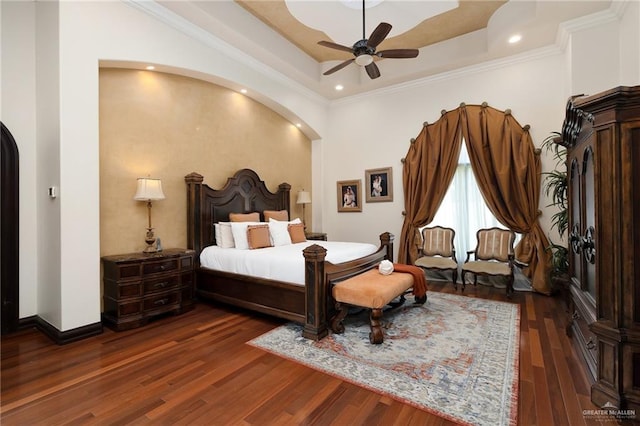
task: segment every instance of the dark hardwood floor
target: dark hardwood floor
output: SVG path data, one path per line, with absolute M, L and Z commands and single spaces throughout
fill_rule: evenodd
M 1 390 L 0 421 L 2 425 L 124 424 L 257 425 L 277 424 L 398 425 L 446 425 L 454 423 L 245 344 L 249 340 L 281 324 L 280 320 L 220 306 L 201 303 L 184 315 L 161 318 L 139 329 L 115 333 L 108 329 L 101 335 L 59 347 L 35 330 L 25 330 L 1 338 Z M 519 425 L 574 425 L 597 424 L 582 411 L 597 409 L 589 400 L 589 384 L 578 357 L 565 333 L 567 312 L 563 299 L 531 293 L 516 293 L 511 301 L 521 305 L 521 346 L 519 366 Z M 463 295 L 506 301 L 504 289 L 468 286 Z M 430 283 L 430 291 L 454 292 L 452 285 Z

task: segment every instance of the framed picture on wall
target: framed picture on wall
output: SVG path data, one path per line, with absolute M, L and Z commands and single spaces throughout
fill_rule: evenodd
M 392 171 L 392 167 L 388 167 L 384 168 L 365 170 L 366 200 L 368 202 L 378 202 L 393 201 L 393 194 Z
M 337 181 L 337 200 L 338 212 L 362 212 L 361 180 L 349 180 L 347 181 Z

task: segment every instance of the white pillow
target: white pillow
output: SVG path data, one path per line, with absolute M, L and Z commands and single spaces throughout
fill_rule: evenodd
M 217 246 L 221 246 L 222 242 L 222 238 L 220 234 L 220 227 L 219 223 L 214 223 L 215 243 Z
M 235 247 L 234 241 L 234 237 L 232 233 L 231 222 L 219 222 L 216 226 L 216 245 L 222 248 L 231 248 Z
M 301 219 L 297 218 L 291 221 L 280 221 L 270 218 L 269 224 L 269 228 L 271 239 L 273 246 L 279 246 L 288 245 L 292 244 L 292 243 L 288 229 L 288 225 L 291 223 L 301 223 Z
M 249 248 L 247 236 L 247 226 L 252 225 L 257 225 L 262 223 L 260 222 L 230 222 L 231 229 L 233 237 L 235 248 L 239 249 L 248 250 Z

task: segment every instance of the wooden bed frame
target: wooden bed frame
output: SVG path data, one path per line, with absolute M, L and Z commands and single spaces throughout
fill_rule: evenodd
M 349 262 L 335 264 L 325 261 L 326 251 L 321 245 L 313 244 L 302 251 L 305 261 L 305 286 L 284 282 L 200 268 L 199 257 L 202 248 L 215 244 L 214 223 L 228 221 L 230 213 L 259 212 L 263 221 L 263 210 L 290 210 L 290 185 L 286 183 L 280 184 L 276 193 L 270 192 L 264 183 L 252 169 L 242 169 L 229 179 L 221 190 L 215 190 L 203 183 L 203 176 L 194 172 L 185 177 L 187 188 L 187 246 L 196 251 L 196 293 L 199 298 L 214 300 L 293 321 L 304 325 L 303 336 L 310 339 L 318 340 L 328 335 L 328 322 L 335 312 L 335 304 L 331 296 L 331 285 L 377 266 L 382 259 L 393 259 L 393 235 L 388 233 L 380 235 L 381 245 L 375 253 Z

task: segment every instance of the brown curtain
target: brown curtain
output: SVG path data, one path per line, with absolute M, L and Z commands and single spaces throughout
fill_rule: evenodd
M 460 129 L 452 132 L 452 139 L 448 143 L 440 132 L 434 133 L 434 137 L 424 139 L 422 150 L 431 162 L 438 161 L 436 155 L 442 155 L 438 145 L 448 145 L 456 155 L 452 158 L 448 156 L 442 157 L 442 170 L 427 161 L 409 165 L 408 159 L 417 157 L 413 153 L 420 138 L 411 146 L 405 164 L 403 180 L 405 184 L 405 210 L 407 214 L 402 228 L 399 262 L 413 263 L 417 254 L 415 246 L 415 230 L 431 221 L 443 198 L 457 166 L 460 144 L 460 136 L 464 136 L 472 168 L 482 194 L 491 212 L 504 226 L 524 236 L 516 248 L 516 257 L 529 265 L 523 272 L 531 278 L 533 287 L 536 291 L 547 294 L 551 292 L 548 279 L 550 260 L 547 251 L 548 241 L 539 224 L 539 201 L 541 174 L 541 164 L 539 154 L 535 149 L 527 128 L 522 128 L 509 112 L 498 111 L 484 104 L 467 106 L 463 104 L 457 110 L 444 114 L 439 122 L 425 127 L 421 133 L 429 136 L 432 125 L 435 129 L 443 118 L 455 116 Z M 436 170 L 443 175 L 440 181 L 433 178 L 419 179 L 424 175 L 432 176 Z M 418 181 L 429 195 L 419 195 L 419 186 L 413 182 Z M 433 184 L 437 189 L 429 188 Z
M 448 112 L 444 111 L 440 120 L 430 125 L 425 123 L 420 133 L 412 143 L 404 160 L 403 179 L 405 206 L 405 219 L 402 227 L 399 250 L 399 263 L 412 264 L 417 256 L 416 237 L 417 228 L 431 222 L 446 193 L 456 171 L 461 145 L 460 120 L 460 110 L 455 110 Z
M 535 149 L 528 131 L 529 127 L 522 128 L 509 111 L 503 112 L 482 104 L 482 106 L 468 106 L 462 109 L 463 133 L 473 171 L 484 199 L 494 216 L 506 227 L 523 235 L 522 239 L 516 248 L 517 259 L 529 265 L 523 272 L 532 279 L 532 288 L 548 295 L 551 291 L 548 280 L 549 266 L 549 255 L 545 249 L 548 245 L 548 241 L 539 224 L 539 200 L 541 176 L 541 163 L 539 153 Z

